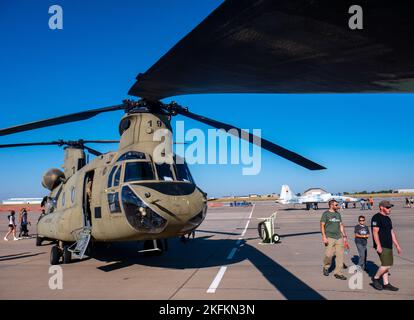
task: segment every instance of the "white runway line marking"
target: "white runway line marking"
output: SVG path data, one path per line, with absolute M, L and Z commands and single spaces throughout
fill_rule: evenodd
M 241 235 L 241 237 L 245 237 L 244 236 L 247 230 L 252 216 L 255 206 L 255 204 L 253 204 L 253 206 L 249 216 L 248 220 L 244 229 Z
M 227 269 L 227 267 L 224 267 L 222 266 L 217 274 L 215 278 L 211 284 L 208 290 L 207 289 L 207 293 L 215 293 L 215 292 L 219 285 Z
M 222 266 L 207 291 L 207 293 L 215 293 L 227 269 L 227 266 Z M 241 243 L 249 225 L 254 210 L 255 204 L 253 204 L 253 206 L 249 216 L 248 221 L 241 235 L 241 236 L 236 243 L 236 247 L 232 249 L 228 256 L 227 255 L 227 260 L 231 260 L 234 256 L 237 251 L 238 248 Z

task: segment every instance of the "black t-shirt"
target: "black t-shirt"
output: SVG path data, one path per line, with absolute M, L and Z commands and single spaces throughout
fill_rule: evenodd
M 391 231 L 393 228 L 391 219 L 387 216 L 384 215 L 380 213 L 376 213 L 372 218 L 371 222 L 372 234 L 374 226 L 379 228 L 379 239 L 382 247 L 392 249 L 393 245 Z M 378 247 L 376 246 L 375 239 L 373 244 L 375 249 Z

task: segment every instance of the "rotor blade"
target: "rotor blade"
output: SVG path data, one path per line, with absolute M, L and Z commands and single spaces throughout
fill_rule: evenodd
M 19 147 L 36 146 L 56 145 L 60 145 L 62 143 L 58 141 L 54 141 L 52 142 L 46 142 L 28 143 L 8 144 L 0 144 L 0 148 L 6 148 Z
M 87 150 L 90 153 L 96 156 L 98 156 L 102 155 L 102 153 L 96 150 L 86 146 L 83 146 L 83 148 Z
M 413 1 L 394 0 L 392 5 L 387 0 L 368 0 L 355 7 L 355 0 L 227 0 L 143 74 L 137 75 L 137 82 L 129 89 L 129 94 L 153 100 L 184 94 L 217 93 L 348 93 L 371 92 L 414 92 L 414 42 L 411 38 L 414 33 Z
M 102 108 L 85 111 L 71 114 L 57 117 L 44 120 L 37 121 L 25 124 L 11 127 L 3 129 L 0 129 L 0 136 L 2 136 L 35 129 L 57 125 L 67 123 L 85 120 L 89 119 L 99 114 L 106 112 L 121 110 L 125 110 L 125 105 L 121 104 L 123 105 L 118 105 Z
M 121 141 L 117 140 L 82 140 L 83 143 L 99 143 L 97 144 L 103 143 L 101 144 L 110 143 L 118 143 Z
M 225 129 L 229 133 L 249 142 L 259 146 L 262 148 L 282 157 L 297 164 L 310 170 L 321 170 L 326 168 L 298 154 L 273 143 L 265 139 L 256 136 L 241 129 L 228 124 L 207 118 L 185 110 L 186 109 L 181 109 L 176 112 L 182 115 L 209 125 L 218 129 Z M 237 133 L 233 131 L 235 129 Z

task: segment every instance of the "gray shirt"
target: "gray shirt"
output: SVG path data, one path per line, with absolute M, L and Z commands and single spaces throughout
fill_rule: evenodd
M 354 229 L 354 233 L 359 235 L 363 235 L 365 236 L 370 234 L 369 228 L 366 225 L 362 226 L 359 224 L 357 225 L 356 225 Z M 355 241 L 355 243 L 365 245 L 367 245 L 367 239 L 361 238 L 357 238 L 356 236 Z

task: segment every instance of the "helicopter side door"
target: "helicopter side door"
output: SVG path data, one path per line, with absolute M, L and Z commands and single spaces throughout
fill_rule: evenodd
M 83 208 L 84 222 L 84 226 L 89 227 L 93 226 L 92 225 L 92 204 L 93 196 L 94 182 L 95 170 L 91 170 L 86 173 L 84 178 L 83 191 Z

